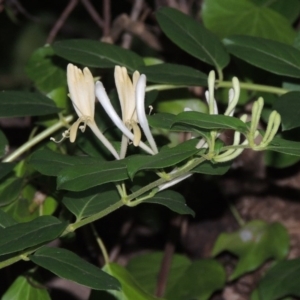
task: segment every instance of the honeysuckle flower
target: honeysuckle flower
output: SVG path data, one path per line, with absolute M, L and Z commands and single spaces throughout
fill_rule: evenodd
M 67 69 L 67 80 L 69 91 L 69 96 L 72 102 L 74 108 L 78 116 L 77 121 L 72 124 L 70 128 L 63 133 L 63 138 L 59 142 L 67 138 L 73 143 L 76 139 L 78 129 L 79 128 L 83 133 L 88 125 L 93 132 L 106 147 L 115 157 L 117 159 L 119 159 L 119 156 L 115 149 L 112 145 L 105 137 L 99 129 L 96 124 L 94 120 L 95 93 L 94 80 L 92 74 L 88 68 L 84 68 L 83 71 L 77 67 L 72 64 L 68 64 Z M 50 139 L 56 142 L 54 138 Z
M 158 153 L 157 148 L 151 133 L 149 127 L 144 108 L 146 79 L 145 75 L 141 75 L 137 72 L 134 73 L 132 83 L 128 75 L 126 68 L 122 68 L 117 66 L 115 70 L 115 78 L 122 111 L 122 120 L 118 115 L 112 105 L 103 85 L 100 81 L 96 82 L 95 90 L 96 96 L 106 112 L 114 123 L 121 131 L 123 134 L 121 149 L 121 159 L 125 156 L 127 145 L 127 139 L 130 139 L 133 143 L 152 155 Z M 141 132 L 138 126 L 138 122 L 140 124 L 151 147 L 151 148 L 141 141 Z

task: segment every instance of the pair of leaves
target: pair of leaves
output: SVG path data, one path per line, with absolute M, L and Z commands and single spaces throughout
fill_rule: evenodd
M 201 299 L 205 300 L 209 299 L 213 292 L 224 287 L 226 279 L 225 272 L 221 265 L 216 261 L 211 259 L 203 260 L 197 260 L 192 262 L 184 256 L 175 254 L 172 259 L 168 278 L 166 288 L 165 298 L 172 300 L 180 300 Z M 160 269 L 161 262 L 163 258 L 163 253 L 157 252 L 138 256 L 130 261 L 127 267 L 130 272 L 136 279 L 141 286 L 147 291 L 152 294 L 154 293 L 157 284 L 157 280 Z M 212 282 L 211 278 L 215 278 Z
M 233 280 L 246 273 L 254 270 L 257 268 L 268 259 L 272 258 L 278 260 L 284 259 L 288 253 L 289 247 L 289 237 L 286 229 L 279 223 L 275 223 L 269 224 L 261 220 L 253 220 L 245 225 L 237 231 L 233 233 L 223 233 L 217 238 L 211 255 L 215 256 L 224 251 L 228 251 L 239 257 L 238 263 L 233 273 L 231 274 L 230 279 Z

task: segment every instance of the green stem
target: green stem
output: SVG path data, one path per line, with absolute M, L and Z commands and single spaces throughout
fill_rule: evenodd
M 104 261 L 106 265 L 109 264 L 109 257 L 105 246 L 102 240 L 99 236 L 94 225 L 93 224 L 92 222 L 91 225 L 90 223 L 91 227 L 91 228 L 94 235 L 101 251 L 104 259 Z
M 242 227 L 245 225 L 245 222 L 239 213 L 235 206 L 232 202 L 228 201 L 228 205 L 231 212 L 235 219 L 241 228 Z
M 63 119 L 59 120 L 57 123 L 43 131 L 30 140 L 24 144 L 19 148 L 5 158 L 2 162 L 11 162 L 18 158 L 20 156 L 34 146 L 46 138 L 50 136 L 55 132 L 60 129 L 66 126 L 66 123 L 68 123 L 72 121 L 74 117 L 72 116 L 74 115 L 71 115 L 67 116 Z
M 146 92 L 148 92 L 154 90 L 166 90 L 173 89 L 184 88 L 188 87 L 185 85 L 154 85 L 146 87 Z
M 281 95 L 286 93 L 290 91 L 289 90 L 272 86 L 263 85 L 250 83 L 240 82 L 240 88 L 243 89 L 255 91 L 259 91 L 264 92 L 277 94 Z M 232 86 L 232 82 L 230 81 L 222 81 L 216 80 L 216 82 L 218 87 L 222 87 L 231 88 Z

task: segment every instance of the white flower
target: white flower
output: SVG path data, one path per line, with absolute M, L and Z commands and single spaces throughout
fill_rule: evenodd
M 72 102 L 74 108 L 78 116 L 78 120 L 72 124 L 70 128 L 63 133 L 63 138 L 59 142 L 67 138 L 73 143 L 76 139 L 78 127 L 83 133 L 88 125 L 94 133 L 110 152 L 114 155 L 116 159 L 119 159 L 119 156 L 115 149 L 107 139 L 106 139 L 97 126 L 94 120 L 95 93 L 94 80 L 92 74 L 88 68 L 84 68 L 83 71 L 72 64 L 68 64 L 67 69 L 67 80 L 69 91 L 69 96 Z M 56 142 L 54 138 L 50 139 Z M 83 123 L 83 125 L 79 125 Z
M 103 85 L 100 81 L 96 82 L 95 92 L 98 99 L 106 112 L 117 127 L 122 131 L 123 135 L 121 149 L 121 158 L 125 157 L 128 141 L 128 139 L 132 140 L 133 144 L 140 147 L 144 150 L 152 155 L 158 153 L 157 148 L 151 133 L 149 127 L 144 108 L 146 80 L 146 75 L 141 75 L 136 71 L 133 76 L 133 82 L 128 76 L 126 68 L 117 66 L 115 67 L 115 77 L 116 85 L 120 101 L 122 112 L 122 121 L 113 107 Z M 140 124 L 151 147 L 151 148 L 141 141 L 141 132 L 138 123 Z

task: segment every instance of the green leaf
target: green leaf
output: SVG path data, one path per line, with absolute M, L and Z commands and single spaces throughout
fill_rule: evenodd
M 196 86 L 203 86 L 207 85 L 207 75 L 193 68 L 187 66 L 167 63 L 160 64 L 149 66 L 144 66 L 139 68 L 139 72 L 146 75 L 148 81 L 156 83 L 169 84 L 175 85 Z
M 105 265 L 103 269 L 104 271 L 118 279 L 121 284 L 123 290 L 115 292 L 113 291 L 109 291 L 109 293 L 115 296 L 119 300 L 132 300 L 130 299 L 139 300 L 152 300 L 159 299 L 153 296 L 152 296 L 142 289 L 137 282 L 125 268 L 121 266 L 114 263 L 110 263 L 110 264 Z
M 128 177 L 127 170 L 125 162 L 121 161 L 115 161 L 95 162 L 94 164 L 86 165 L 80 165 L 80 168 L 75 165 L 62 170 L 58 175 L 57 181 L 58 189 L 64 189 L 72 191 L 80 191 L 84 190 L 110 182 L 115 182 L 127 179 Z
M 0 209 L 0 228 L 4 228 L 17 224 L 17 222 L 11 217 L 6 213 L 4 212 Z
M 0 207 L 3 206 L 7 205 L 15 201 L 19 196 L 20 195 L 23 183 L 23 179 L 22 178 L 14 177 L 10 177 L 5 180 L 6 181 L 1 182 L 0 189 Z
M 115 204 L 120 200 L 120 196 L 115 187 L 111 184 L 107 184 L 102 186 L 91 189 L 81 192 L 70 192 L 66 194 L 63 200 L 63 204 L 75 215 L 78 220 L 95 214 L 102 211 L 107 208 Z
M 281 168 L 285 168 L 293 165 L 299 161 L 300 159 L 300 157 L 277 152 L 271 151 L 264 151 L 264 159 L 266 166 L 268 166 L 281 169 Z
M 93 164 L 99 162 L 99 160 L 85 156 L 74 156 L 64 155 L 53 151 L 47 148 L 44 148 L 33 153 L 30 158 L 28 163 L 33 166 L 34 169 L 45 175 L 52 176 L 57 176 L 62 170 L 72 166 L 84 165 Z
M 1 158 L 7 153 L 9 144 L 8 145 L 8 141 L 6 137 L 2 131 L 0 129 L 0 158 Z M 0 177 L 1 175 L 1 168 L 0 170 Z
M 248 0 L 229 0 L 225 1 L 221 0 L 205 0 L 202 9 L 202 15 L 203 21 L 206 27 L 221 38 L 236 34 L 266 38 L 291 45 L 295 37 L 295 32 L 287 19 L 275 11 L 265 6 L 260 6 Z
M 231 54 L 255 66 L 275 74 L 280 75 L 298 78 L 300 78 L 300 51 L 292 46 L 266 39 L 247 36 L 232 36 L 224 40 L 226 47 Z
M 35 85 L 41 92 L 45 93 L 49 93 L 53 90 L 59 87 L 66 85 L 66 71 L 54 64 L 53 60 L 54 52 L 51 46 L 47 45 L 46 46 L 38 49 L 33 53 L 28 62 L 26 66 L 25 70 L 29 78 L 34 81 Z
M 283 16 L 286 17 L 291 24 L 298 18 L 300 11 L 300 4 L 299 0 L 289 0 L 289 5 L 286 5 L 286 1 L 284 0 L 271 0 L 273 1 L 265 0 L 250 0 L 253 2 L 257 4 L 257 5 L 264 6 L 268 7 L 275 11 L 279 13 Z
M 34 280 L 34 279 L 22 276 L 19 276 L 4 294 L 1 299 L 2 300 L 35 300 L 33 299 L 40 300 L 51 300 L 47 290 L 42 285 L 39 289 L 39 283 Z
M 173 166 L 189 158 L 200 151 L 196 148 L 197 140 L 193 139 L 180 144 L 172 148 L 164 147 L 166 148 L 161 149 L 159 153 L 155 155 L 151 156 L 143 155 L 133 155 L 127 158 L 126 162 L 130 178 L 133 178 L 135 174 L 139 171 L 143 170 L 160 169 L 168 167 Z
M 0 179 L 1 179 L 11 172 L 14 168 L 16 164 L 17 163 L 0 163 Z
M 90 67 L 109 68 L 113 68 L 117 65 L 124 66 L 130 71 L 135 71 L 139 67 L 144 65 L 143 59 L 135 53 L 129 50 L 107 43 L 90 40 L 67 40 L 63 41 L 55 42 L 53 45 L 54 52 L 59 56 L 60 56 L 71 62 L 78 63 Z
M 223 115 L 212 115 L 199 112 L 190 111 L 186 111 L 181 113 L 177 115 L 173 124 L 181 124 L 188 125 L 202 129 L 208 129 L 212 130 L 219 129 L 232 129 L 240 132 L 247 133 L 248 129 L 246 124 L 240 120 L 236 118 Z
M 170 131 L 181 131 L 186 132 L 187 130 L 187 128 L 183 126 L 177 125 L 172 126 L 174 125 L 176 119 L 176 115 L 168 113 L 156 113 L 156 114 L 148 116 L 147 117 L 149 124 L 152 128 L 166 129 Z
M 210 161 L 205 161 L 192 170 L 190 171 L 193 173 L 197 173 L 211 175 L 224 175 L 230 168 L 232 163 L 231 161 L 223 163 L 217 163 L 215 164 Z
M 58 237 L 63 231 L 67 226 L 67 224 L 61 222 L 56 218 L 52 216 L 42 216 L 37 218 L 30 222 L 13 225 L 6 228 L 0 230 L 0 255 L 7 254 L 23 250 L 27 248 L 35 246 L 52 240 Z
M 111 276 L 107 274 L 97 267 L 87 262 L 69 250 L 58 248 L 43 247 L 37 251 L 29 257 L 34 263 L 50 271 L 60 277 L 97 290 L 116 290 L 120 289 L 120 285 L 118 281 Z
M 142 202 L 145 203 L 153 203 L 160 204 L 165 206 L 171 210 L 179 214 L 189 214 L 193 216 L 194 217 L 195 216 L 195 212 L 187 206 L 187 205 L 183 196 L 177 192 L 171 190 L 167 190 L 158 193 L 153 197 Z
M 223 69 L 229 62 L 229 56 L 220 41 L 209 31 L 205 27 L 188 16 L 179 11 L 172 8 L 164 7 L 159 10 L 156 14 L 157 20 L 164 33 L 178 46 L 189 54 L 210 65 L 214 66 L 218 69 Z
M 179 279 L 172 289 L 166 293 L 165 298 L 171 300 L 190 300 L 195 299 L 208 300 L 215 291 L 223 288 L 225 284 L 226 280 L 226 276 L 225 271 L 220 263 L 219 264 L 216 260 L 210 259 L 195 261 L 186 269 L 184 273 Z
M 266 149 L 269 150 L 282 153 L 296 156 L 300 156 L 300 142 L 291 141 L 280 138 L 279 137 L 275 137 L 272 141 L 267 147 Z
M 240 258 L 234 272 L 230 275 L 230 280 L 233 280 L 248 272 L 250 272 L 256 269 L 268 259 L 272 258 L 277 260 L 284 259 L 288 253 L 289 249 L 289 236 L 286 229 L 279 223 L 275 223 L 269 224 L 261 220 L 253 220 L 245 225 L 237 231 L 233 233 L 224 233 L 220 234 L 215 243 L 212 253 L 213 257 L 224 251 L 228 251 Z
M 260 282 L 258 287 L 258 291 L 260 299 L 267 300 L 273 300 L 280 299 L 285 296 L 293 296 L 300 297 L 300 258 L 291 260 L 278 262 L 275 266 L 268 270 L 264 278 Z
M 272 109 L 276 110 L 281 116 L 282 124 L 282 129 L 283 131 L 292 129 L 300 126 L 300 92 L 289 92 L 276 99 Z
M 144 254 L 136 256 L 130 260 L 126 267 L 127 269 L 137 281 L 142 288 L 150 294 L 154 294 L 157 286 L 158 275 L 160 271 L 161 265 L 163 259 L 164 253 L 160 252 L 155 252 L 148 254 Z M 179 254 L 173 254 L 172 259 L 166 285 L 166 294 L 176 285 L 180 278 L 185 273 L 186 269 L 190 266 L 191 262 L 187 257 Z
M 55 103 L 49 98 L 38 93 L 34 93 L 17 91 L 2 91 L 0 94 L 0 107 L 1 105 L 0 117 L 12 117 L 35 116 L 46 115 L 60 112 L 60 109 L 56 107 Z

